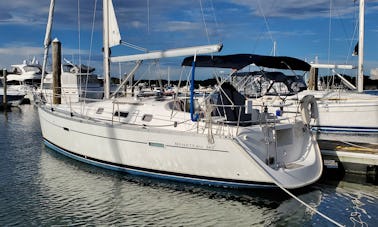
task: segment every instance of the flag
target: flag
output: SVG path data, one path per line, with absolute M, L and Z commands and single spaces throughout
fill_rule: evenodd
M 358 47 L 359 49 L 358 45 L 358 41 L 354 48 L 354 50 L 352 54 L 352 56 L 358 56 Z

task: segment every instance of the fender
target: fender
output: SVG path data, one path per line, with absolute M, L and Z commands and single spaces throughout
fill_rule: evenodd
M 317 103 L 315 97 L 312 95 L 305 95 L 300 102 L 300 109 L 303 122 L 308 125 L 310 124 L 311 119 L 317 119 L 319 115 Z

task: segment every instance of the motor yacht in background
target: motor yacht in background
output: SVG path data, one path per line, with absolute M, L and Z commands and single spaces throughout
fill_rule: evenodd
M 62 90 L 61 98 L 63 103 L 78 102 L 84 99 L 88 100 L 91 99 L 99 99 L 103 98 L 103 81 L 99 79 L 97 74 L 94 74 L 95 68 L 89 67 L 85 65 L 76 65 L 65 59 L 66 64 L 62 64 L 61 83 L 61 92 Z M 48 73 L 45 77 L 43 81 L 43 89 L 38 92 L 42 94 L 46 100 L 51 100 L 52 96 L 52 84 L 53 80 L 52 73 Z
M 12 106 L 16 106 L 20 105 L 23 101 L 25 97 L 25 92 L 14 89 L 12 87 L 8 88 L 7 86 L 7 90 L 6 93 L 7 103 L 11 105 Z M 1 77 L 0 82 L 0 103 L 3 103 L 4 91 L 3 80 Z
M 26 99 L 33 101 L 33 94 L 40 84 L 41 83 L 42 67 L 35 58 L 30 61 L 24 60 L 22 64 L 11 65 L 11 68 L 7 75 L 7 83 L 9 91 L 14 90 L 24 94 Z

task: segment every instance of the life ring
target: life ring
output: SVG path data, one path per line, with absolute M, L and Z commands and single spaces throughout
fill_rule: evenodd
M 316 100 L 314 96 L 312 95 L 307 95 L 303 97 L 300 103 L 300 108 L 302 119 L 305 124 L 309 125 L 311 119 L 317 119 L 319 114 L 318 112 L 318 108 Z

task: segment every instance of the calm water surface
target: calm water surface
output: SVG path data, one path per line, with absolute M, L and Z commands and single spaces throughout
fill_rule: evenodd
M 162 181 L 145 178 L 135 177 L 93 167 L 67 158 L 45 147 L 42 143 L 37 111 L 32 105 L 26 105 L 9 113 L 7 118 L 0 112 L 0 226 L 49 226 L 53 225 L 70 226 L 77 225 L 124 226 L 128 225 L 135 226 L 151 225 L 156 226 L 334 226 L 278 190 L 231 190 Z M 378 218 L 378 186 L 366 182 L 358 176 L 345 176 L 345 180 L 339 181 L 325 179 L 316 184 L 302 190 L 293 192 L 300 198 L 337 221 L 347 226 L 377 226 Z

